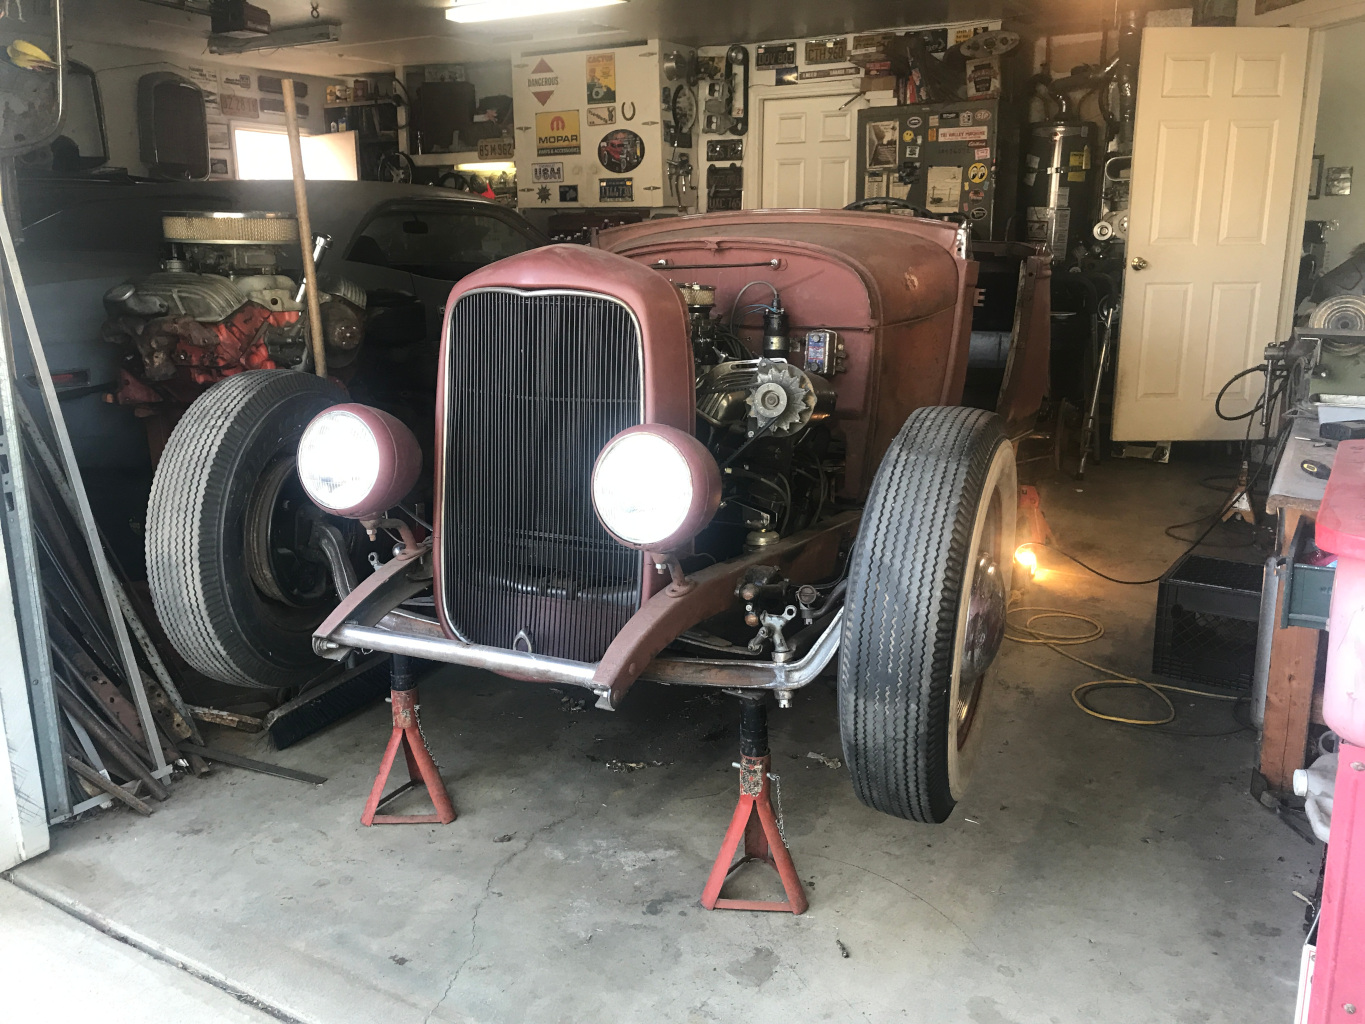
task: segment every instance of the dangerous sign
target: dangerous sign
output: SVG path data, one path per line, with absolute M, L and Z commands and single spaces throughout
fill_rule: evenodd
M 559 78 L 547 61 L 542 58 L 533 69 L 528 79 L 528 88 L 541 106 L 545 105 L 553 95 L 555 89 L 559 84 Z

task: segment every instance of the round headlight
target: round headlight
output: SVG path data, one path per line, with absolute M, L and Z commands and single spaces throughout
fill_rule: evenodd
M 592 496 L 598 517 L 609 533 L 624 545 L 667 554 L 693 538 L 712 518 L 720 502 L 720 472 L 710 452 L 694 437 L 675 428 L 661 425 L 640 425 L 623 431 L 610 440 L 595 462 L 592 478 Z
M 341 404 L 320 413 L 309 424 L 301 437 L 297 457 L 297 470 L 302 485 L 313 502 L 326 511 L 349 518 L 364 519 L 377 517 L 396 504 L 415 484 L 422 464 L 420 446 L 409 428 L 384 411 L 357 404 Z

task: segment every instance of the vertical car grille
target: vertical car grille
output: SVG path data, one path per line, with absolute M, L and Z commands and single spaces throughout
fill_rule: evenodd
M 596 457 L 612 435 L 641 421 L 640 338 L 634 319 L 624 306 L 607 299 L 578 293 L 482 291 L 460 297 L 452 312 L 447 360 L 442 560 L 444 609 L 449 622 L 470 642 L 595 662 L 640 603 L 641 555 L 614 542 L 598 523 L 591 503 L 590 476 Z

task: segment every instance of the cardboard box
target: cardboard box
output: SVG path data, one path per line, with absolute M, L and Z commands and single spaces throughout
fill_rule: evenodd
M 897 80 L 895 75 L 866 75 L 860 81 L 860 92 L 864 94 L 879 91 L 895 91 Z

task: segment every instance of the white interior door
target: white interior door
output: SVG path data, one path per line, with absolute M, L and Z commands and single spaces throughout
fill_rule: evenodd
M 836 109 L 847 97 L 826 95 L 767 99 L 763 101 L 762 126 L 762 192 L 759 205 L 768 208 L 840 208 L 853 200 L 855 193 L 856 151 L 854 145 L 856 114 L 852 109 Z
M 1212 405 L 1219 388 L 1239 370 L 1260 363 L 1265 346 L 1274 342 L 1290 231 L 1309 39 L 1307 29 L 1229 28 L 1153 28 L 1144 31 L 1139 74 L 1123 309 L 1116 375 L 1113 437 L 1117 440 L 1209 440 L 1242 437 L 1246 424 L 1219 420 Z M 1261 378 L 1252 374 L 1224 397 L 1224 412 L 1243 412 L 1260 396 Z

